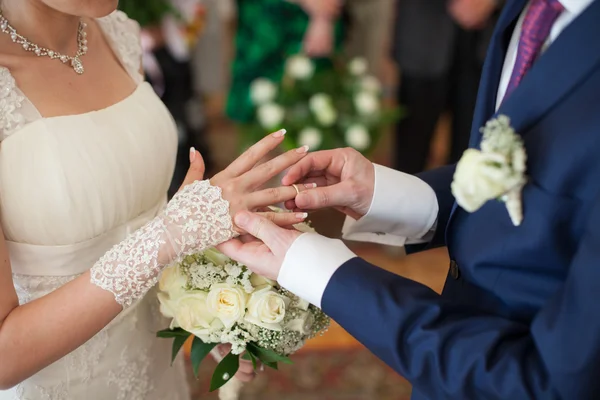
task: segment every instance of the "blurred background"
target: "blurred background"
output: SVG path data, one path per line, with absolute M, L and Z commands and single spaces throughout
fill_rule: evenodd
M 208 176 L 227 166 L 244 148 L 278 128 L 287 128 L 285 148 L 307 144 L 314 150 L 351 146 L 376 162 L 411 174 L 456 161 L 467 147 L 478 84 L 485 53 L 502 0 L 120 0 L 120 8 L 141 24 L 145 74 L 173 115 L 179 128 L 179 156 L 171 192 L 178 188 L 187 170 L 189 146 L 198 149 L 206 160 Z M 279 372 L 266 371 L 244 389 L 243 399 L 398 400 L 410 398 L 410 385 L 362 347 L 334 322 L 327 334 L 312 341 L 293 358 L 295 364 L 283 366 Z M 447 273 L 448 259 L 444 248 L 405 257 L 402 249 L 362 243 L 348 243 L 355 252 L 376 265 L 425 284 L 440 293 Z M 318 231 L 330 237 L 340 237 L 343 217 L 332 209 L 313 213 L 310 218 Z M 215 363 L 205 362 L 200 380 L 190 379 L 195 399 L 217 399 L 206 391 Z

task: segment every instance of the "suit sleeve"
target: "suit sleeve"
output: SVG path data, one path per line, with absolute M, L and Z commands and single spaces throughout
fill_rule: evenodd
M 415 390 L 432 399 L 597 399 L 600 392 L 600 313 L 596 299 L 600 291 L 600 208 L 597 203 L 590 216 L 588 229 L 573 259 L 563 286 L 538 312 L 530 325 L 449 303 L 427 287 L 385 271 L 357 258 L 352 258 L 335 271 L 325 288 L 321 303 L 323 310 L 378 356 L 412 383 Z

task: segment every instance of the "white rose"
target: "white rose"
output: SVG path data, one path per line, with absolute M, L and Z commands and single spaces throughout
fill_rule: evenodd
M 248 304 L 248 312 L 244 319 L 248 322 L 271 330 L 282 331 L 281 323 L 284 318 L 287 304 L 289 304 L 289 299 L 279 294 L 269 285 L 265 285 L 258 288 L 250 297 Z
M 362 79 L 360 83 L 361 89 L 367 92 L 376 93 L 380 93 L 381 91 L 381 84 L 379 80 L 375 77 L 373 76 L 367 76 Z
M 351 74 L 355 76 L 359 76 L 365 74 L 367 71 L 368 66 L 367 62 L 364 58 L 358 57 L 352 60 L 349 64 L 349 70 Z
M 371 138 L 368 131 L 364 126 L 356 124 L 351 126 L 346 130 L 345 135 L 345 140 L 348 145 L 360 151 L 366 150 L 371 144 Z
M 168 294 L 160 292 L 157 295 L 159 301 L 160 307 L 160 311 L 163 316 L 167 318 L 175 318 L 175 311 L 176 309 L 174 300 L 173 302 Z
M 236 322 L 241 321 L 245 313 L 246 307 L 246 294 L 241 287 L 227 284 L 214 284 L 208 294 L 207 301 L 208 308 L 220 319 L 227 328 L 233 326 Z
M 507 159 L 502 155 L 495 153 L 484 153 L 475 149 L 468 149 L 464 153 L 457 165 L 453 181 L 451 186 L 452 192 L 458 204 L 468 212 L 473 212 L 477 210 L 487 201 L 493 199 L 497 199 L 520 182 L 521 176 L 513 173 Z
M 174 313 L 174 317 L 176 325 L 187 331 L 196 335 L 206 335 L 214 328 L 214 324 L 215 317 L 207 306 L 207 293 L 203 291 L 190 291 L 181 293 L 177 298 L 171 298 L 169 302 L 164 304 L 172 306 Z
M 251 283 L 255 288 L 258 287 L 266 285 L 275 286 L 276 282 L 270 279 L 254 273 L 251 274 L 250 281 Z
M 276 104 L 272 103 L 268 103 L 260 106 L 257 112 L 257 116 L 260 124 L 265 128 L 269 129 L 276 128 L 283 121 L 285 114 L 284 108 Z
M 255 105 L 261 105 L 272 101 L 275 97 L 277 93 L 277 88 L 274 83 L 267 79 L 259 78 L 252 82 L 250 89 L 250 96 L 252 100 Z
M 321 132 L 317 129 L 312 127 L 307 127 L 300 131 L 298 138 L 299 145 L 305 145 L 314 150 L 315 149 L 319 148 L 322 142 L 322 136 Z
M 232 261 L 231 260 L 231 259 L 222 253 L 217 250 L 213 248 L 212 248 L 205 250 L 202 254 L 211 262 L 217 266 L 224 266 Z
M 375 113 L 379 111 L 379 100 L 375 94 L 368 92 L 359 92 L 354 98 L 355 107 L 360 114 L 367 115 Z
M 286 71 L 289 76 L 295 79 L 302 80 L 306 80 L 311 78 L 314 73 L 315 67 L 311 60 L 305 56 L 301 55 L 291 56 L 287 61 L 286 66 Z
M 187 276 L 183 273 L 178 265 L 174 265 L 164 269 L 161 274 L 159 281 L 159 291 L 167 293 L 184 291 L 187 284 Z
M 305 311 L 301 311 L 303 312 L 299 312 L 297 317 L 291 320 L 287 323 L 285 327 L 289 330 L 298 332 L 303 335 L 309 335 L 312 331 L 312 327 L 314 322 L 314 318 L 311 313 Z

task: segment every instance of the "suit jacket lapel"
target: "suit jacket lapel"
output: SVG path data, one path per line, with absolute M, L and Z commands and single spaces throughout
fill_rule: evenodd
M 507 2 L 499 18 L 489 46 L 488 53 L 484 64 L 471 131 L 470 142 L 470 147 L 476 147 L 479 142 L 480 134 L 479 130 L 494 113 L 496 104 L 497 92 L 506 54 L 506 51 L 512 35 L 517 20 L 525 6 L 527 0 L 515 0 Z M 455 202 L 452 209 L 447 226 L 449 227 L 457 207 L 457 203 Z M 446 241 L 448 229 L 446 229 Z
M 506 5 L 498 21 L 496 28 L 489 45 L 486 61 L 483 68 L 471 132 L 470 147 L 476 147 L 479 141 L 479 130 L 494 113 L 496 104 L 497 93 L 506 54 L 506 51 L 517 21 L 525 5 L 527 0 L 516 0 L 508 2 Z
M 509 116 L 512 124 L 516 131 L 524 137 L 527 131 L 557 104 L 562 99 L 581 83 L 600 63 L 600 1 L 595 1 L 566 28 L 544 54 L 539 58 L 514 92 L 503 103 L 497 113 Z

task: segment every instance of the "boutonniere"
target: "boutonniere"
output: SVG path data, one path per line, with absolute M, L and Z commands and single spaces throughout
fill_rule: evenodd
M 501 115 L 485 123 L 487 124 L 481 130 L 483 136 L 481 144 L 481 150 L 473 149 L 466 150 L 457 165 L 451 188 L 458 204 L 468 212 L 474 212 L 489 200 L 496 199 L 504 202 L 512 222 L 515 226 L 519 226 L 523 219 L 521 195 L 522 189 L 526 182 L 526 154 L 522 139 L 510 125 L 510 120 L 507 116 Z

